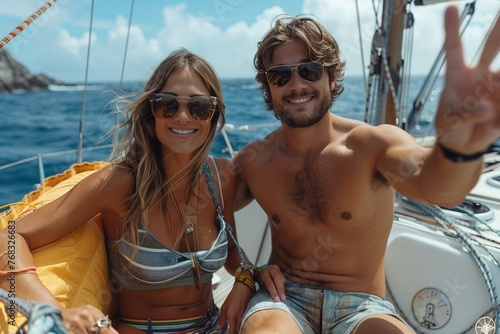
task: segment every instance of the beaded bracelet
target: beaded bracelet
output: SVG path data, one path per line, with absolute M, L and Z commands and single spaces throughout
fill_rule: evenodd
M 463 154 L 450 149 L 445 147 L 439 142 L 437 142 L 437 144 L 440 148 L 444 156 L 444 157 L 453 162 L 457 163 L 473 161 L 478 159 L 482 157 L 484 153 L 484 151 L 479 152 L 471 154 Z

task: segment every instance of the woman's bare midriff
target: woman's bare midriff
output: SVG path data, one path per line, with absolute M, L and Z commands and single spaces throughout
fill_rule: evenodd
M 190 318 L 204 315 L 210 308 L 213 302 L 212 292 L 210 283 L 206 283 L 201 285 L 199 292 L 194 286 L 184 286 L 158 290 L 124 290 L 120 293 L 119 306 L 119 311 L 120 317 L 134 319 L 169 320 Z

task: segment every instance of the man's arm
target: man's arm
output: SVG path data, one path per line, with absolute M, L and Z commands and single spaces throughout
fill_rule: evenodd
M 445 19 L 446 40 L 445 45 L 447 61 L 446 68 L 445 85 L 440 100 L 435 122 L 437 142 L 431 150 L 422 149 L 400 134 L 394 133 L 396 140 L 391 135 L 390 130 L 380 136 L 386 136 L 387 146 L 377 163 L 377 168 L 401 194 L 416 200 L 429 202 L 446 206 L 454 206 L 459 204 L 476 183 L 483 167 L 482 152 L 489 147 L 494 140 L 500 136 L 500 73 L 489 69 L 500 47 L 500 22 L 497 20 L 485 44 L 479 63 L 474 67 L 467 67 L 464 62 L 462 46 L 459 33 L 459 18 L 457 8 L 452 6 L 447 9 Z
M 481 173 L 483 165 L 483 159 L 479 158 L 472 161 L 457 163 L 445 157 L 439 145 L 435 144 L 433 148 L 425 148 L 419 145 L 413 137 L 397 127 L 386 125 L 381 125 L 376 130 L 382 143 L 381 148 L 382 152 L 376 162 L 376 168 L 388 181 L 401 194 L 414 200 L 452 207 L 461 203 L 466 195 L 474 186 Z
M 246 147 L 238 153 L 233 159 L 233 163 L 236 171 L 236 187 L 234 199 L 234 211 L 238 211 L 248 205 L 254 199 L 247 182 L 247 176 L 249 168 L 248 169 L 249 165 L 252 160 L 250 155 L 248 147 Z

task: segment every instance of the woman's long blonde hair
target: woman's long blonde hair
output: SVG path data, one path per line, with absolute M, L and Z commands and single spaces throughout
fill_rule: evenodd
M 218 101 L 214 115 L 211 120 L 210 132 L 206 141 L 198 150 L 193 158 L 185 169 L 186 178 L 181 178 L 187 182 L 185 198 L 187 204 L 200 177 L 201 168 L 208 156 L 215 134 L 225 125 L 225 106 L 223 102 L 221 84 L 216 72 L 206 60 L 182 48 L 173 52 L 159 64 L 146 84 L 143 91 L 135 100 L 126 103 L 124 110 L 120 111 L 125 116 L 125 120 L 116 130 L 122 132 L 121 139 L 114 146 L 112 157 L 118 162 L 124 163 L 131 170 L 133 183 L 130 196 L 126 203 L 128 210 L 124 218 L 123 233 L 123 239 L 134 245 L 138 245 L 138 225 L 141 220 L 147 226 L 148 207 L 157 199 L 161 199 L 162 212 L 166 212 L 166 200 L 170 190 L 177 188 L 165 175 L 162 162 L 161 145 L 156 136 L 155 127 L 155 121 L 148 96 L 151 93 L 156 93 L 160 91 L 173 71 L 180 68 L 188 68 L 199 75 L 208 89 L 211 96 L 215 96 Z

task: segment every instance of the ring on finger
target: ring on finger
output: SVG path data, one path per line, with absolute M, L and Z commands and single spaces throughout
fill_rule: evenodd
M 104 317 L 99 317 L 96 322 L 96 324 L 99 328 L 103 328 L 104 327 L 108 328 L 110 327 L 112 322 L 108 317 L 109 316 L 102 316 Z
M 90 333 L 94 333 L 95 334 L 99 333 L 100 329 L 105 327 L 108 328 L 111 326 L 111 320 L 107 317 L 109 316 L 102 316 L 104 317 L 100 317 L 96 320 L 96 324 L 92 326 L 89 330 Z

